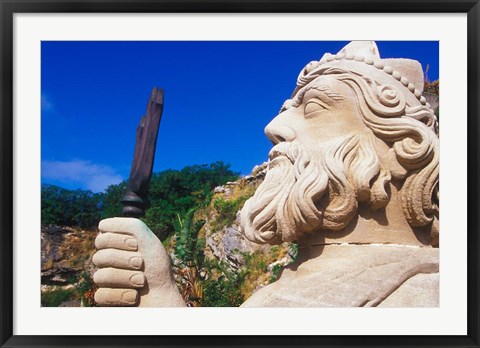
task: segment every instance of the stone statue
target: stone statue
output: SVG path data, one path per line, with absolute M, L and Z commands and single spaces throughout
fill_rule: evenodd
M 242 306 L 315 307 L 389 306 L 393 307 L 438 306 L 438 273 L 439 269 L 438 240 L 439 209 L 438 204 L 439 157 L 438 123 L 430 106 L 422 96 L 423 76 L 421 65 L 416 61 L 405 59 L 381 59 L 375 42 L 350 42 L 337 55 L 325 54 L 320 61 L 311 62 L 302 70 L 291 98 L 285 102 L 279 113 L 264 130 L 274 145 L 269 154 L 269 167 L 265 179 L 252 198 L 245 203 L 240 216 L 242 229 L 249 240 L 259 243 L 277 244 L 287 241 L 296 241 L 299 245 L 299 260 L 284 270 L 278 280 L 254 293 Z M 93 279 L 100 286 L 95 298 L 100 305 L 179 306 L 184 304 L 175 286 L 170 268 L 170 261 L 161 244 L 141 221 L 129 218 L 115 218 L 101 221 L 96 245 L 99 250 L 94 256 L 94 262 L 100 267 Z

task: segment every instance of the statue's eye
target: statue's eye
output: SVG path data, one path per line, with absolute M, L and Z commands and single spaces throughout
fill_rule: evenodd
M 310 118 L 320 115 L 318 114 L 329 109 L 328 105 L 321 101 L 315 98 L 316 99 L 310 99 L 305 105 L 304 110 L 304 114 L 305 118 Z

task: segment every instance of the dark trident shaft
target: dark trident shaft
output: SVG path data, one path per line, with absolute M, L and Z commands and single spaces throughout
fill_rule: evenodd
M 123 216 L 134 217 L 140 217 L 144 216 L 146 207 L 148 190 L 152 174 L 158 132 L 163 110 L 163 104 L 164 90 L 154 87 L 151 93 L 149 101 L 147 105 L 146 115 L 142 117 L 137 128 L 136 141 L 130 175 L 127 186 L 126 192 L 121 202 L 124 206 L 123 211 Z

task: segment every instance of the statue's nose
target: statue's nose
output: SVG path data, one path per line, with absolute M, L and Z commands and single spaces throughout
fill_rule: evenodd
M 279 115 L 270 122 L 265 128 L 265 133 L 266 135 L 274 145 L 282 142 L 286 142 L 293 141 L 296 136 L 296 131 L 289 126 L 285 124 L 285 120 L 282 120 L 282 117 Z

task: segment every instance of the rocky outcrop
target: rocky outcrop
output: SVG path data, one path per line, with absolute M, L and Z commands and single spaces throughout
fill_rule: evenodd
M 93 265 L 91 262 L 91 257 L 94 251 L 93 241 L 96 235 L 96 231 L 87 231 L 64 226 L 50 225 L 46 225 L 41 227 L 41 281 L 42 285 L 51 286 L 65 286 L 74 282 L 82 272 L 93 273 Z
M 266 247 L 251 242 L 246 239 L 241 232 L 238 223 L 231 224 L 233 225 L 225 226 L 220 230 L 212 233 L 206 238 L 206 244 L 216 258 L 229 264 L 233 269 L 237 270 L 245 265 L 244 254 L 253 252 Z
M 251 196 L 264 179 L 267 168 L 267 162 L 254 167 L 251 174 L 243 177 L 235 182 L 228 182 L 224 185 L 215 188 L 212 201 L 221 200 L 231 202 L 240 198 L 242 202 L 233 213 L 234 221 L 225 221 L 219 226 L 217 221 L 222 213 L 214 208 L 215 204 L 205 217 L 207 224 L 205 225 L 206 243 L 207 248 L 206 253 L 207 257 L 214 257 L 228 264 L 234 270 L 238 270 L 245 266 L 244 254 L 251 253 L 267 247 L 248 241 L 240 230 L 239 217 L 239 211 L 243 205 L 243 202 Z

